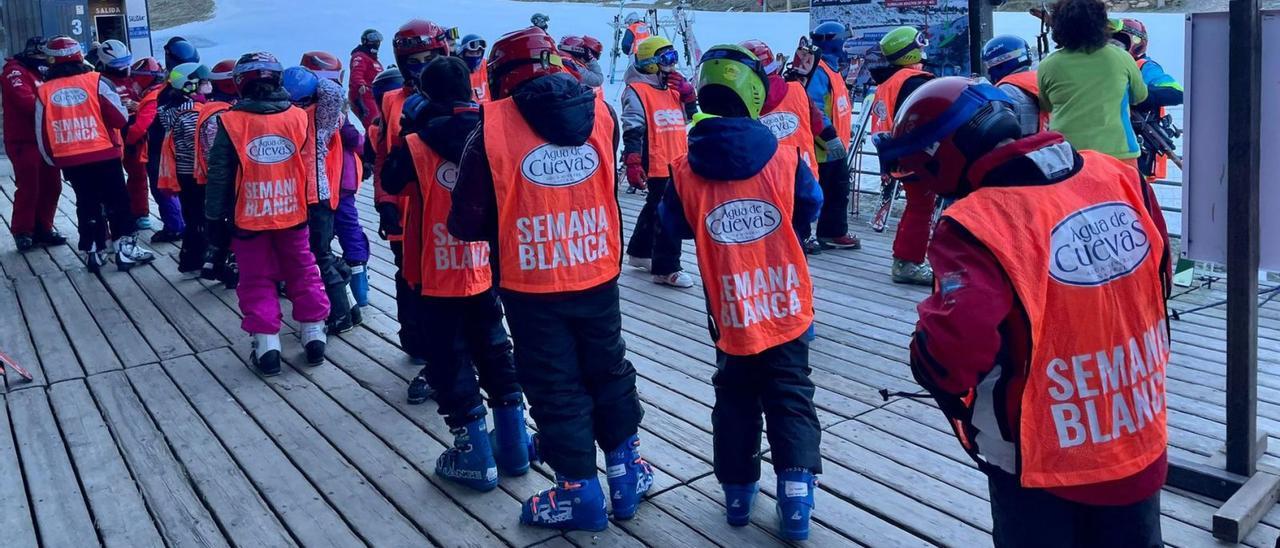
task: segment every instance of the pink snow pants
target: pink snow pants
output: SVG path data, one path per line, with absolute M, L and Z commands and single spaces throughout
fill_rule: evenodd
M 293 306 L 293 318 L 299 322 L 316 322 L 325 320 L 329 313 L 330 305 L 313 255 L 310 250 L 307 225 L 303 224 L 296 228 L 258 232 L 248 238 L 232 237 L 232 248 L 239 266 L 240 277 L 237 293 L 240 308 L 243 315 L 242 328 L 250 334 L 275 334 L 281 330 L 281 310 L 276 282 L 284 282 L 287 296 Z

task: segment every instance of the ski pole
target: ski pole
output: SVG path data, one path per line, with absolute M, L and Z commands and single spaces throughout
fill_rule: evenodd
M 892 398 L 902 398 L 918 400 L 931 400 L 932 396 L 928 392 L 914 393 L 899 391 L 891 391 L 885 388 L 881 388 L 879 393 L 883 400 L 887 402 Z
M 11 368 L 23 378 L 25 382 L 31 382 L 33 379 L 32 375 L 12 358 L 3 352 L 0 352 L 0 374 L 3 374 L 4 368 L 7 367 Z

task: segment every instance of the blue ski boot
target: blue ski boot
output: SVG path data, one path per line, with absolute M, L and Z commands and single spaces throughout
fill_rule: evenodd
M 759 490 L 758 483 L 748 484 L 722 484 L 722 489 L 724 493 L 726 506 L 726 519 L 728 524 L 735 527 L 747 526 L 750 522 L 750 515 L 755 498 Z
M 533 456 L 533 447 L 526 423 L 522 394 L 516 393 L 500 398 L 492 408 L 494 419 L 492 446 L 494 456 L 500 473 L 509 476 L 520 476 L 526 474 Z
M 810 516 L 815 504 L 816 477 L 807 469 L 790 469 L 779 473 L 777 480 L 777 510 L 780 521 L 779 530 L 783 540 L 799 541 L 808 539 L 810 528 Z
M 552 488 L 538 493 L 523 503 L 520 520 L 522 524 L 566 531 L 571 530 L 602 531 L 608 527 L 608 521 L 603 492 L 597 477 L 581 480 L 568 480 L 557 474 L 556 485 Z
M 367 268 L 365 264 L 350 264 L 351 274 L 349 285 L 354 298 L 355 306 L 363 308 L 369 305 L 368 297 L 369 287 Z
M 646 495 L 653 483 L 653 470 L 650 464 L 640 457 L 638 435 L 634 435 L 619 446 L 606 454 L 606 463 L 607 481 L 610 488 L 613 519 L 626 520 L 633 518 L 642 498 Z
M 483 408 L 478 408 L 472 412 L 480 415 L 463 427 L 451 429 L 455 437 L 454 446 L 441 454 L 437 461 L 435 472 L 440 476 L 481 492 L 493 490 L 498 485 L 497 470 L 490 445 L 490 440 L 483 415 Z

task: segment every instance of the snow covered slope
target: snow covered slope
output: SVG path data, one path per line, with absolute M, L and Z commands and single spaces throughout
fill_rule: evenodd
M 542 12 L 551 16 L 550 30 L 553 35 L 590 34 L 606 44 L 606 56 L 614 35 L 609 25 L 618 8 L 576 3 L 537 3 L 502 0 L 278 0 L 269 2 L 258 0 L 218 0 L 214 18 L 157 32 L 154 39 L 158 47 L 173 35 L 183 36 L 197 45 L 208 64 L 254 50 L 269 50 L 287 64 L 295 62 L 305 50 L 330 50 L 345 60 L 364 28 L 377 28 L 387 37 L 382 52 L 383 63 L 391 64 L 390 37 L 401 24 L 413 17 L 430 19 L 442 25 L 460 27 L 462 34 L 478 33 L 491 43 L 506 32 L 528 25 L 531 13 Z M 697 12 L 695 30 L 703 49 L 715 44 L 757 38 L 768 42 L 776 51 L 790 55 L 799 37 L 808 31 L 808 14 Z M 1182 79 L 1184 21 L 1182 15 L 1142 14 L 1154 39 L 1151 52 L 1175 77 Z M 1033 43 L 1040 22 L 1023 13 L 997 13 L 996 34 L 1018 34 Z M 609 90 L 608 97 L 616 97 L 620 83 Z M 602 65 L 608 68 L 607 56 Z

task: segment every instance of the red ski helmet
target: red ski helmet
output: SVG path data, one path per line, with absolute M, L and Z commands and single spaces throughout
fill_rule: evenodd
M 536 27 L 529 27 L 506 34 L 493 44 L 487 64 L 491 97 L 496 100 L 510 95 L 510 91 L 525 82 L 541 76 L 567 72 L 554 40 L 547 33 Z
M 141 90 L 146 90 L 159 83 L 163 83 L 167 77 L 167 73 L 163 69 L 159 61 L 153 57 L 144 57 L 134 62 L 130 70 L 131 78 L 134 84 Z
M 402 64 L 408 56 L 426 51 L 436 50 L 446 56 L 449 52 L 449 46 L 445 34 L 445 30 L 433 22 L 419 19 L 414 19 L 401 26 L 393 38 L 393 50 L 397 63 Z
M 588 58 L 588 53 L 583 38 L 579 36 L 569 35 L 562 37 L 558 45 L 558 49 L 562 52 L 573 56 L 578 59 L 584 59 Z
M 597 39 L 588 35 L 584 35 L 582 38 L 586 50 L 590 53 L 593 60 L 599 60 L 603 53 L 603 44 Z
M 740 43 L 739 45 L 754 54 L 763 66 L 766 74 L 780 74 L 783 68 L 782 64 L 777 62 L 774 54 L 770 47 L 764 42 L 758 39 L 750 39 Z
M 1140 59 L 1145 55 L 1149 45 L 1147 30 L 1144 23 L 1139 20 L 1127 18 L 1121 20 L 1121 29 L 1113 34 L 1127 45 L 1128 52 L 1136 59 Z
M 303 54 L 299 64 L 304 67 L 309 69 L 319 77 L 323 79 L 330 79 L 342 85 L 344 74 L 342 62 L 335 56 L 330 53 L 322 51 L 310 51 Z
M 47 56 L 52 64 L 56 65 L 60 64 L 83 63 L 85 58 L 83 50 L 79 42 L 68 36 L 64 35 L 60 35 L 49 39 L 42 49 Z
M 895 116 L 895 127 L 891 133 L 879 133 L 872 137 L 883 166 L 906 183 L 920 185 L 945 197 L 970 191 L 973 185 L 968 179 L 968 170 L 973 163 L 1007 139 L 1017 139 L 1022 135 L 1009 97 L 990 84 L 961 77 L 944 77 L 932 80 L 918 88 L 904 103 Z
M 216 90 L 221 93 L 228 95 L 237 95 L 238 91 L 233 78 L 233 73 L 236 63 L 234 59 L 227 59 L 218 62 L 212 68 L 209 75 L 209 79 Z

